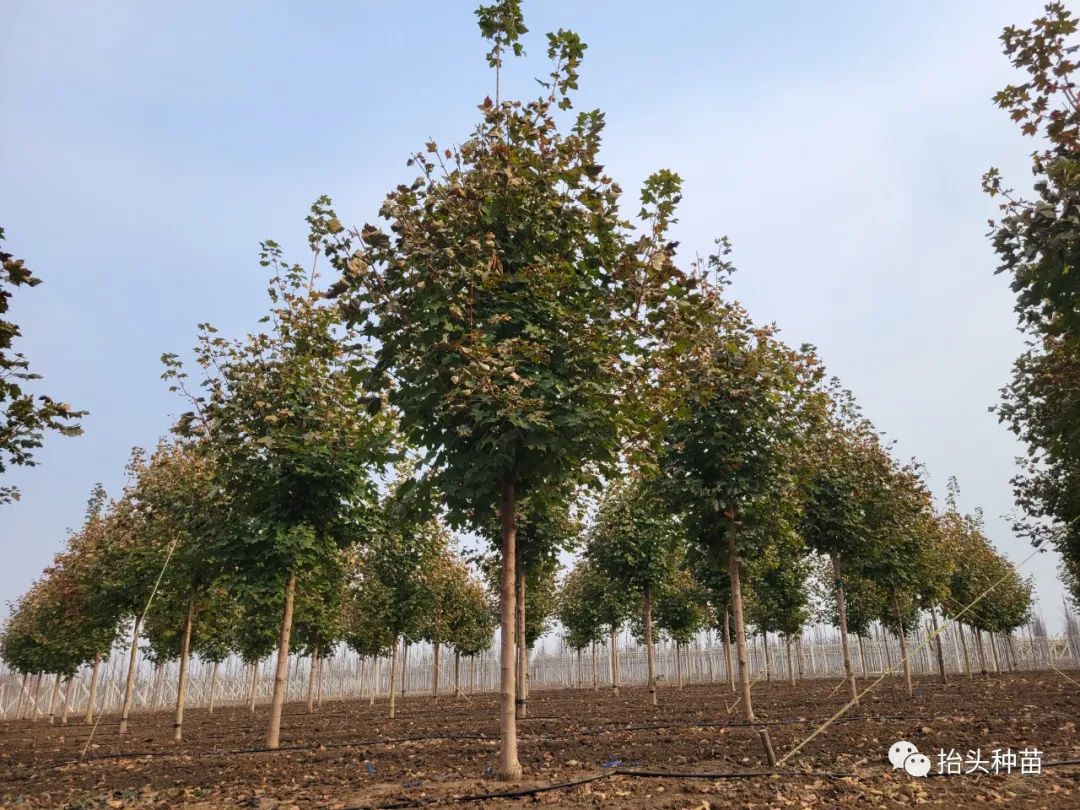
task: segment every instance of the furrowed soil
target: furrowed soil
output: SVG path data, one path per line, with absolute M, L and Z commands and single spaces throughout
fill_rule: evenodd
M 758 731 L 745 725 L 731 689 L 724 683 L 661 689 L 659 707 L 648 706 L 644 689 L 533 691 L 528 718 L 519 722 L 519 749 L 525 775 L 518 785 L 493 780 L 498 750 L 495 695 L 431 698 L 410 695 L 399 701 L 398 719 L 387 719 L 385 700 L 328 702 L 310 716 L 302 702 L 286 705 L 280 751 L 261 751 L 268 707 L 261 705 L 253 716 L 243 707 L 187 710 L 183 742 L 174 743 L 171 712 L 134 714 L 128 735 L 120 738 L 115 715 L 102 718 L 88 746 L 91 728 L 78 722 L 50 727 L 45 720 L 0 723 L 0 808 L 100 808 L 150 807 L 361 808 L 437 803 L 694 809 L 725 807 L 895 807 L 916 804 L 953 808 L 1007 804 L 1011 807 L 1080 807 L 1080 765 L 1047 766 L 1048 762 L 1080 759 L 1080 679 L 1051 672 L 953 679 L 948 687 L 923 678 L 910 699 L 900 678 L 888 678 L 781 767 L 783 775 L 746 775 L 767 768 Z M 754 685 L 754 710 L 766 726 L 780 758 L 846 703 L 835 680 Z M 908 740 L 929 757 L 936 774 L 939 749 L 980 750 L 988 766 L 994 749 L 1040 749 L 1042 774 L 932 776 L 921 780 L 889 766 L 885 752 L 896 740 Z M 596 781 L 518 798 L 461 799 L 471 796 L 564 783 L 597 775 Z M 633 776 L 622 771 L 708 774 L 689 778 Z

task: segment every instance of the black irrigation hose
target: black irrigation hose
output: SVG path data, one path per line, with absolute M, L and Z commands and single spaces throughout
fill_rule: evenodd
M 636 778 L 659 778 L 715 780 L 768 777 L 781 775 L 792 776 L 823 776 L 832 778 L 853 777 L 853 773 L 790 771 L 769 770 L 765 771 L 742 771 L 711 773 L 668 772 L 631 769 L 615 769 L 606 772 L 568 781 L 523 789 L 477 794 L 470 794 L 424 799 L 407 800 L 377 805 L 361 805 L 345 808 L 345 810 L 397 810 L 446 803 L 461 803 L 533 796 L 545 792 L 568 789 L 617 776 Z
M 365 740 L 287 745 L 276 748 L 257 748 L 186 752 L 176 751 L 156 751 L 104 753 L 79 760 L 87 762 L 103 760 L 178 757 L 186 756 L 194 758 L 299 751 L 311 751 L 429 741 L 498 741 L 500 737 L 481 734 L 456 734 L 452 735 L 417 735 L 405 737 Z M 532 736 L 521 735 L 521 740 L 552 741 L 631 731 L 710 728 L 755 728 L 805 724 L 816 721 L 808 719 L 757 720 L 753 723 L 743 721 L 642 724 L 599 729 L 583 730 L 573 734 Z M 933 721 L 940 716 L 879 715 L 875 716 L 852 716 L 839 719 L 837 723 L 902 720 L 907 721 Z M 989 716 L 976 719 L 982 720 L 1015 719 L 1010 716 Z M 66 767 L 71 762 L 52 764 L 51 769 Z

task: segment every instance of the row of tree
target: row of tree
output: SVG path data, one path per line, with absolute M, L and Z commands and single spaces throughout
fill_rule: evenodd
M 566 580 L 559 611 L 573 646 L 588 643 L 632 617 L 649 652 L 649 695 L 657 700 L 651 648 L 656 623 L 683 640 L 717 615 L 735 644 L 742 711 L 753 721 L 746 626 L 795 637 L 806 620 L 806 578 L 814 560 L 828 563 L 851 698 L 858 700 L 847 638 L 871 615 L 893 622 L 904 646 L 904 626 L 923 608 L 1006 632 L 1024 620 L 1030 589 L 986 541 L 978 517 L 936 511 L 919 464 L 898 461 L 844 390 L 828 377 L 812 346 L 786 346 L 775 327 L 756 324 L 728 292 L 732 268 L 723 238 L 710 258 L 680 267 L 669 234 L 682 193 L 679 175 L 660 169 L 643 183 L 636 222 L 621 212 L 623 190 L 599 160 L 604 114 L 572 111 L 585 44 L 569 30 L 546 37 L 552 71 L 539 98 L 524 103 L 499 97 L 504 59 L 523 52 L 520 0 L 501 0 L 476 12 L 495 76 L 495 98 L 482 101 L 477 128 L 458 146 L 428 143 L 408 160 L 418 174 L 385 197 L 377 225 L 346 229 L 325 197 L 309 215 L 311 266 L 289 265 L 275 242 L 262 245 L 271 305 L 261 329 L 234 340 L 200 324 L 193 378 L 177 354 L 164 354 L 165 380 L 190 406 L 173 427 L 173 439 L 132 458 L 125 491 L 111 503 L 96 492 L 85 524 L 47 575 L 21 602 L 3 636 L 3 657 L 15 670 L 65 675 L 106 653 L 126 623 L 131 628 L 131 660 L 121 732 L 125 730 L 140 635 L 157 659 L 180 659 L 176 735 L 182 730 L 186 663 L 193 651 L 214 661 L 233 651 L 250 662 L 276 650 L 276 672 L 266 746 L 278 746 L 289 653 L 300 649 L 318 660 L 342 640 L 364 655 L 395 654 L 400 639 L 423 639 L 469 654 L 488 645 L 491 630 L 481 588 L 451 549 L 447 530 L 470 531 L 490 550 L 481 569 L 497 591 L 500 653 L 501 778 L 520 777 L 515 720 L 527 711 L 527 655 L 555 604 L 557 559 L 581 540 L 583 562 Z M 322 258 L 338 279 L 324 292 L 315 269 Z

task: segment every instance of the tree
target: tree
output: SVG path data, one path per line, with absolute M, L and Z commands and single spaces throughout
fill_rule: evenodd
M 789 677 L 794 683 L 794 671 L 792 665 L 791 638 L 801 635 L 810 615 L 808 582 L 811 564 L 803 548 L 798 545 L 771 548 L 751 566 L 749 590 L 746 611 L 748 618 L 765 637 L 766 653 L 768 649 L 768 632 L 780 633 L 785 637 Z M 771 670 L 766 666 L 766 677 L 771 680 Z
M 673 516 L 657 482 L 632 475 L 623 481 L 611 483 L 599 505 L 594 523 L 587 538 L 586 555 L 610 581 L 608 587 L 621 589 L 631 594 L 640 606 L 647 663 L 649 699 L 653 706 L 657 704 L 654 661 L 653 624 L 654 600 L 658 592 L 675 574 L 686 555 L 685 542 L 678 520 Z M 612 626 L 612 657 L 615 655 L 615 628 Z
M 594 669 L 594 688 L 596 684 L 596 662 L 595 645 L 601 642 L 605 636 L 613 640 L 617 638 L 618 631 L 634 612 L 639 600 L 632 592 L 615 585 L 607 574 L 589 557 L 585 555 L 566 576 L 560 593 L 556 615 L 565 632 L 565 639 L 571 649 L 580 651 L 590 644 L 594 645 L 593 665 Z M 615 645 L 612 641 L 612 686 L 616 687 Z
M 225 543 L 215 550 L 219 559 L 280 592 L 282 607 L 273 698 L 266 742 L 268 749 L 278 747 L 298 575 L 332 557 L 338 548 L 365 540 L 373 533 L 377 515 L 377 480 L 390 445 L 392 422 L 385 414 L 372 415 L 357 385 L 368 369 L 368 358 L 362 348 L 341 341 L 337 307 L 329 306 L 315 289 L 316 276 L 297 265 L 285 266 L 277 243 L 263 242 L 260 264 L 271 269 L 269 330 L 231 341 L 219 336 L 211 325 L 203 323 L 195 353 L 202 372 L 201 393 L 189 389 L 187 375 L 177 355 L 163 355 L 169 387 L 187 397 L 194 409 L 181 417 L 175 431 L 182 437 L 199 441 L 213 457 L 215 482 L 224 490 L 243 527 L 243 541 Z
M 949 572 L 938 569 L 940 562 L 933 539 L 935 526 L 930 495 L 924 484 L 922 468 L 916 463 L 900 464 L 893 461 L 886 484 L 874 492 L 869 511 L 869 524 L 874 540 L 873 552 L 861 564 L 862 573 L 884 589 L 888 595 L 900 643 L 906 685 L 909 697 L 913 692 L 905 629 L 911 629 L 906 617 L 913 616 L 917 622 L 920 593 L 938 588 L 933 584 L 939 576 L 947 577 Z
M 453 606 L 447 624 L 447 640 L 455 649 L 455 696 L 463 694 L 460 685 L 460 656 L 473 657 L 489 649 L 492 645 L 495 622 L 495 614 L 487 600 L 485 590 L 481 582 L 467 572 L 467 577 L 464 581 L 455 578 L 456 585 L 452 602 Z
M 679 679 L 678 686 L 682 686 L 682 665 L 680 655 L 681 649 L 690 643 L 696 635 L 710 625 L 712 618 L 709 608 L 707 591 L 686 568 L 679 568 L 660 586 L 656 593 L 655 626 L 660 632 L 673 640 L 676 645 L 676 662 Z
M 1023 83 L 1007 85 L 993 99 L 1020 126 L 1022 132 L 1039 140 L 1032 157 L 1035 197 L 1029 200 L 1004 187 L 999 170 L 991 168 L 982 179 L 985 191 L 1001 201 L 1001 219 L 991 223 L 991 240 L 998 259 L 997 273 L 1006 273 L 1017 297 L 1015 310 L 1030 347 L 1014 364 L 1012 382 L 1003 390 L 997 416 L 1028 446 L 1027 458 L 1018 459 L 1021 469 L 1012 481 L 1016 500 L 1022 514 L 1015 527 L 1038 547 L 1049 544 L 1059 551 L 1069 572 L 1080 564 L 1080 399 L 1075 395 L 1080 381 L 1080 276 L 1074 270 L 1080 263 L 1080 149 L 1080 103 L 1077 92 L 1075 59 L 1077 20 L 1063 3 L 1054 2 L 1027 28 L 1008 26 L 1000 38 L 1013 67 L 1027 74 Z M 1065 577 L 1076 599 L 1076 577 Z
M 808 472 L 803 487 L 804 501 L 800 532 L 809 547 L 828 558 L 832 571 L 832 591 L 836 604 L 836 625 L 840 633 L 845 672 L 851 702 L 858 704 L 858 695 L 849 643 L 845 581 L 847 571 L 858 567 L 873 551 L 870 502 L 885 485 L 889 462 L 886 450 L 881 446 L 877 434 L 858 409 L 850 392 L 841 389 L 834 380 L 824 390 L 826 407 L 820 414 L 809 444 Z
M 35 466 L 34 451 L 41 447 L 45 431 L 54 431 L 66 436 L 80 435 L 82 430 L 78 422 L 87 412 L 73 410 L 70 406 L 44 395 L 35 395 L 25 388 L 27 383 L 40 379 L 40 375 L 33 372 L 24 354 L 13 350 L 14 342 L 21 334 L 18 325 L 4 317 L 0 317 L 0 475 L 10 466 Z M 33 275 L 24 261 L 3 250 L 4 230 L 0 228 L 0 316 L 7 315 L 15 288 L 22 286 L 33 287 L 41 283 L 41 279 Z M 0 486 L 0 505 L 19 498 L 18 490 L 10 486 Z
M 662 465 L 673 503 L 684 517 L 688 540 L 697 547 L 703 559 L 716 563 L 725 556 L 731 585 L 739 668 L 740 696 L 747 721 L 753 721 L 740 574 L 741 554 L 753 559 L 772 541 L 794 532 L 799 506 L 794 473 L 801 433 L 800 409 L 818 373 L 816 360 L 807 348 L 796 352 L 779 343 L 772 328 L 756 327 L 738 306 L 721 300 L 718 288 L 710 287 L 687 333 L 675 341 L 678 358 L 672 358 L 670 387 L 681 393 L 671 411 Z M 721 273 L 729 268 L 718 254 L 711 259 L 711 266 Z
M 617 209 L 621 188 L 604 172 L 598 153 L 605 119 L 599 111 L 580 113 L 564 133 L 558 121 L 570 110 L 585 44 L 565 29 L 548 36 L 548 53 L 555 65 L 542 97 L 527 103 L 500 100 L 484 99 L 481 123 L 459 148 L 441 150 L 433 141 L 409 160 L 421 170 L 419 178 L 392 191 L 380 210 L 390 233 L 371 225 L 347 233 L 327 205 L 322 212 L 324 250 L 343 276 L 331 293 L 344 295 L 343 308 L 377 346 L 378 361 L 368 383 L 372 390 L 388 392 L 389 402 L 401 410 L 403 429 L 413 445 L 429 449 L 432 475 L 445 495 L 452 523 L 482 530 L 495 512 L 501 516 L 501 779 L 520 777 L 514 717 L 516 506 L 518 499 L 560 489 L 567 481 L 588 481 L 614 464 L 620 437 L 633 417 L 621 398 L 627 371 L 648 348 L 646 314 L 668 299 L 677 276 L 665 251 L 665 231 L 678 195 L 678 178 L 666 172 L 651 178 L 642 197 L 647 231 L 636 241 Z M 498 75 L 505 51 L 521 52 L 524 27 L 519 0 L 502 0 L 477 10 L 482 34 L 493 43 L 487 59 Z

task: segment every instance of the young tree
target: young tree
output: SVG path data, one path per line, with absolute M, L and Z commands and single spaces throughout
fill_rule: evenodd
M 721 301 L 718 290 L 710 288 L 686 336 L 675 344 L 683 350 L 673 363 L 671 387 L 681 394 L 671 414 L 662 466 L 670 486 L 671 500 L 683 514 L 688 538 L 705 560 L 717 560 L 725 551 L 731 586 L 739 670 L 740 698 L 747 721 L 753 721 L 740 573 L 742 554 L 753 560 L 775 538 L 793 533 L 799 506 L 794 475 L 803 420 L 799 410 L 818 374 L 816 358 L 806 349 L 794 352 L 779 342 L 770 328 L 755 327 L 740 307 Z M 712 257 L 712 266 L 720 271 L 728 268 L 719 256 Z
M 834 380 L 824 391 L 826 407 L 818 416 L 808 449 L 808 472 L 803 485 L 804 501 L 800 532 L 810 548 L 828 558 L 832 571 L 832 590 L 836 605 L 837 627 L 840 634 L 845 673 L 851 702 L 858 704 L 858 695 L 848 637 L 849 631 L 845 587 L 846 569 L 854 569 L 870 554 L 873 544 L 869 522 L 871 501 L 886 484 L 890 463 L 886 450 L 881 446 L 876 431 L 861 414 L 850 392 L 841 389 Z
M 220 337 L 212 326 L 203 323 L 196 351 L 197 361 L 204 373 L 201 393 L 189 389 L 187 375 L 175 354 L 162 356 L 171 388 L 187 397 L 194 409 L 181 417 L 176 433 L 200 441 L 212 455 L 216 480 L 226 494 L 243 527 L 243 540 L 219 548 L 220 559 L 281 593 L 282 607 L 273 700 L 266 739 L 267 748 L 278 747 L 298 575 L 335 555 L 338 548 L 365 540 L 372 535 L 377 503 L 376 479 L 384 462 L 391 435 L 391 420 L 385 415 L 372 415 L 357 385 L 368 369 L 368 358 L 360 348 L 341 341 L 337 307 L 328 306 L 314 287 L 316 276 L 297 265 L 285 266 L 277 243 L 263 243 L 260 264 L 270 268 L 271 329 L 233 341 Z
M 640 476 L 631 476 L 624 480 L 610 484 L 601 501 L 587 539 L 585 554 L 609 580 L 609 587 L 620 589 L 633 596 L 639 605 L 646 651 L 649 699 L 653 706 L 657 704 L 654 657 L 653 624 L 654 601 L 660 588 L 671 579 L 685 558 L 686 550 L 681 527 L 671 511 L 656 481 L 643 480 Z M 612 626 L 612 653 L 614 657 L 615 630 Z
M 442 150 L 433 142 L 409 161 L 421 169 L 420 178 L 391 192 L 380 211 L 391 232 L 372 226 L 346 233 L 330 209 L 323 209 L 325 251 L 343 276 L 332 292 L 348 294 L 342 306 L 377 345 L 378 362 L 369 384 L 375 390 L 389 390 L 389 401 L 402 411 L 402 427 L 414 445 L 430 449 L 432 474 L 445 494 L 452 523 L 483 530 L 495 512 L 501 515 L 501 779 L 520 778 L 515 725 L 515 581 L 517 500 L 559 490 L 568 481 L 593 480 L 598 471 L 612 466 L 630 414 L 622 398 L 627 370 L 648 350 L 646 314 L 668 299 L 677 276 L 665 250 L 665 232 L 678 191 L 676 177 L 664 173 L 648 181 L 643 199 L 647 231 L 636 241 L 617 208 L 621 189 L 604 171 L 598 153 L 605 119 L 598 111 L 580 113 L 564 132 L 559 121 L 570 109 L 585 45 L 569 30 L 548 36 L 548 53 L 555 66 L 542 98 L 526 103 L 500 100 L 484 99 L 481 123 L 460 147 Z M 498 77 L 505 52 L 521 53 L 524 27 L 519 0 L 500 0 L 477 10 L 482 34 L 493 43 L 487 59 Z
M 710 625 L 712 618 L 708 603 L 707 591 L 688 570 L 679 567 L 656 591 L 655 618 L 655 628 L 676 643 L 676 666 L 678 674 L 678 687 L 682 687 L 683 672 L 681 658 L 681 652 L 699 633 Z
M 45 431 L 54 431 L 66 436 L 80 435 L 82 430 L 77 421 L 87 413 L 73 410 L 70 406 L 44 395 L 30 393 L 25 384 L 40 379 L 40 375 L 31 371 L 29 362 L 21 352 L 13 351 L 14 342 L 21 334 L 18 325 L 6 318 L 15 287 L 34 287 L 42 282 L 25 265 L 24 261 L 3 250 L 4 230 L 0 227 L 0 475 L 10 466 L 35 466 L 34 451 L 41 447 Z M 10 486 L 0 486 L 0 505 L 19 498 L 18 490 Z
M 862 572 L 886 591 L 899 638 L 906 685 L 909 697 L 912 693 L 911 669 L 905 630 L 912 629 L 905 617 L 913 615 L 917 626 L 919 594 L 925 591 L 938 591 L 938 577 L 948 578 L 948 571 L 940 569 L 940 560 L 934 540 L 935 525 L 930 495 L 924 484 L 922 468 L 917 463 L 899 464 L 894 461 L 885 485 L 875 492 L 869 510 L 869 523 L 874 539 L 874 548 L 861 565 Z
M 810 575 L 811 563 L 804 550 L 798 544 L 778 545 L 752 564 L 749 579 L 749 596 L 746 607 L 747 618 L 763 634 L 767 651 L 768 633 L 775 632 L 785 636 L 789 678 L 794 684 L 794 673 L 791 644 L 792 637 L 800 636 L 810 616 L 808 579 Z M 766 677 L 771 680 L 771 671 L 766 668 Z
M 489 649 L 492 644 L 496 617 L 492 607 L 488 602 L 483 584 L 466 571 L 466 578 L 462 580 L 455 578 L 453 606 L 448 619 L 446 640 L 454 647 L 455 653 L 454 671 L 455 689 L 455 697 L 463 694 L 460 683 L 460 660 L 463 655 L 469 659 Z

